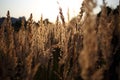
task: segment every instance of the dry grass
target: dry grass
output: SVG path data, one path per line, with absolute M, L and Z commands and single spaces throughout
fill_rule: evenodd
M 108 9 L 104 0 L 103 1 L 103 6 L 100 8 L 102 9 L 100 14 L 96 15 L 93 13 L 93 9 L 96 7 L 96 3 L 92 0 L 84 0 L 80 12 L 78 16 L 69 21 L 69 11 L 68 14 L 68 23 L 65 22 L 64 16 L 62 12 L 62 8 L 59 8 L 60 20 L 61 18 L 62 23 L 60 22 L 59 17 L 58 15 L 55 24 L 51 23 L 45 23 L 44 24 L 42 14 L 40 19 L 41 20 L 37 23 L 33 21 L 33 16 L 34 15 L 30 14 L 30 18 L 25 23 L 24 17 L 21 21 L 21 26 L 20 28 L 17 32 L 12 25 L 12 24 L 9 11 L 7 12 L 7 16 L 0 27 L 0 45 L 1 43 L 0 50 L 0 80 L 120 80 L 120 36 L 120 22 L 119 24 L 120 18 L 120 6 L 119 6 L 114 10 L 111 9 L 109 12 Z M 82 15 L 85 14 L 85 16 Z

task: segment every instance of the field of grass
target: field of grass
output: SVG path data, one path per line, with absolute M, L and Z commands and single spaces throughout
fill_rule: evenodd
M 96 3 L 91 0 L 84 0 L 84 1 L 80 10 L 79 15 L 68 22 L 65 22 L 63 13 L 62 12 L 62 8 L 59 9 L 60 16 L 57 16 L 56 21 L 55 23 L 52 23 L 47 20 L 43 20 L 42 15 L 39 22 L 35 22 L 33 19 L 33 15 L 31 14 L 30 13 L 30 17 L 26 22 L 24 18 L 22 18 L 19 25 L 13 25 L 9 11 L 7 12 L 7 16 L 4 20 L 0 26 L 0 80 L 120 80 L 120 4 L 116 9 L 112 9 L 106 6 L 106 4 L 103 0 L 103 4 L 101 8 L 101 12 L 100 13 L 96 15 L 93 13 L 93 9 L 96 7 Z

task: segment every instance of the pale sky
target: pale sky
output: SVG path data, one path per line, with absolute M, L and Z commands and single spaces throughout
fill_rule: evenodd
M 67 20 L 67 11 L 69 7 L 70 15 L 71 18 L 75 16 L 79 13 L 81 5 L 81 4 L 83 0 L 4 0 L 0 0 L 0 17 L 6 16 L 7 11 L 9 10 L 12 17 L 17 17 L 17 18 L 21 16 L 25 16 L 27 20 L 31 12 L 32 14 L 33 12 L 33 18 L 36 22 L 37 21 L 41 18 L 40 17 L 42 13 L 43 15 L 44 20 L 45 18 L 49 18 L 49 20 L 54 22 L 55 21 L 57 16 L 59 13 L 59 4 L 58 6 L 57 1 L 58 1 L 63 10 L 63 13 L 65 17 L 66 22 Z M 108 4 L 113 7 L 119 3 L 119 0 L 105 0 L 108 1 Z M 101 3 L 102 5 L 102 0 L 97 0 L 100 6 Z M 99 9 L 98 7 L 96 11 L 100 10 Z

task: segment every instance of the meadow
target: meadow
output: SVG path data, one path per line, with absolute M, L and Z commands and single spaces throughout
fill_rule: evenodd
M 11 20 L 10 11 L 8 11 L 6 16 L 4 20 L 0 26 L 0 80 L 120 80 L 120 5 L 118 5 L 116 9 L 113 9 L 107 6 L 106 5 L 105 0 L 103 0 L 103 4 L 101 8 L 101 12 L 97 14 L 94 14 L 93 11 L 97 4 L 92 0 L 84 0 L 82 4 L 82 6 L 79 13 L 76 17 L 71 20 L 69 20 L 69 16 L 70 12 L 68 15 L 68 21 L 70 22 L 65 22 L 64 16 L 62 10 L 62 8 L 59 8 L 59 16 L 56 17 L 56 21 L 55 23 L 51 23 L 47 18 L 45 21 L 41 15 L 39 22 L 35 22 L 33 19 L 33 15 L 31 12 L 29 19 L 26 21 L 24 17 L 18 23 L 14 24 L 13 24 Z

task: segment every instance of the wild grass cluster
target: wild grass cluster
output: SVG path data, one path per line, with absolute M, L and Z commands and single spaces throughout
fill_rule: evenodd
M 103 0 L 103 4 L 101 7 L 101 12 L 98 14 L 94 14 L 93 11 L 97 4 L 92 0 L 84 0 L 82 4 L 82 6 L 78 15 L 67 23 L 65 20 L 62 10 L 62 8 L 59 8 L 59 16 L 57 16 L 56 21 L 55 23 L 50 23 L 47 19 L 43 20 L 42 14 L 40 19 L 37 23 L 33 20 L 33 16 L 31 13 L 29 18 L 26 22 L 25 19 L 26 18 L 22 18 L 19 25 L 13 25 L 9 11 L 7 12 L 7 16 L 4 20 L 0 26 L 0 80 L 120 80 L 120 5 L 118 5 L 116 9 L 113 9 L 107 6 L 105 0 Z M 69 18 L 69 12 L 68 14 L 68 20 Z

